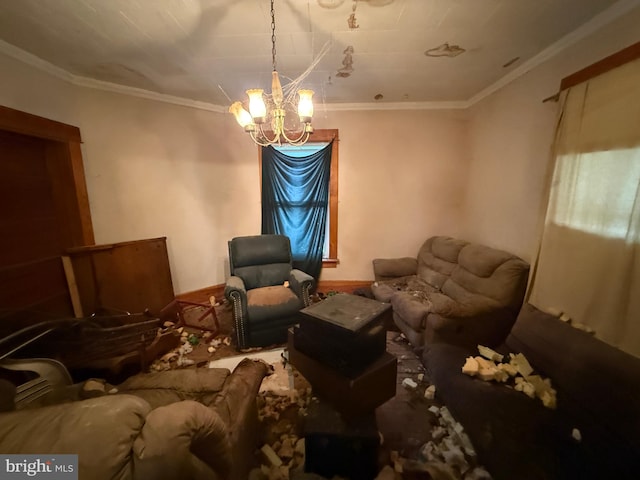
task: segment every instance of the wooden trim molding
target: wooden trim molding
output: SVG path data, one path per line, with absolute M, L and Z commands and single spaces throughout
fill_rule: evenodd
M 320 280 L 318 283 L 317 291 L 325 293 L 332 291 L 343 293 L 349 293 L 353 294 L 355 290 L 362 288 L 367 288 L 371 286 L 374 280 L 328 280 L 324 281 Z
M 0 129 L 35 137 L 62 142 L 81 142 L 80 130 L 76 127 L 42 117 L 17 110 L 4 106 L 0 106 Z
M 80 131 L 77 127 L 41 117 L 4 106 L 0 106 L 0 130 L 8 131 L 49 141 L 47 147 L 47 163 L 52 185 L 56 210 L 61 218 L 65 219 L 67 231 L 65 239 L 66 247 L 88 245 L 95 244 L 81 149 L 81 138 Z
M 209 304 L 211 296 L 215 296 L 216 302 L 222 302 L 224 299 L 224 292 L 225 284 L 218 284 L 193 291 L 185 292 L 175 296 L 178 301 L 192 302 L 195 303 Z
M 326 130 L 333 134 L 332 141 L 332 154 L 329 191 L 329 223 L 330 227 L 329 238 L 329 259 L 327 259 L 327 263 L 323 262 L 323 267 L 331 267 L 335 268 L 339 262 L 337 253 L 338 249 L 338 176 L 339 154 L 339 140 L 338 130 Z
M 560 90 L 562 91 L 578 84 L 589 80 L 599 75 L 607 72 L 622 65 L 640 58 L 640 42 L 637 42 L 603 59 L 580 70 L 566 77 L 561 80 Z

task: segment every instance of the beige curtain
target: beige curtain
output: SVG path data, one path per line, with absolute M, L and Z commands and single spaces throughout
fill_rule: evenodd
M 555 165 L 539 255 L 531 285 L 529 302 L 544 310 L 553 309 L 565 312 L 577 323 L 583 324 L 594 330 L 597 337 L 621 349 L 640 357 L 640 189 L 640 60 L 636 60 L 562 92 L 562 117 L 558 127 L 555 149 Z

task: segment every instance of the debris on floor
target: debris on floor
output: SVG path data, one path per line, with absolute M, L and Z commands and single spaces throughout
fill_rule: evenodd
M 312 390 L 308 384 L 298 373 L 293 371 L 291 365 L 280 362 L 273 366 L 273 373 L 265 379 L 257 400 L 259 419 L 263 427 L 263 444 L 257 453 L 259 467 L 254 468 L 250 474 L 250 480 L 288 480 L 304 473 L 305 449 L 305 444 L 303 436 L 303 419 L 311 402 L 317 401 L 316 397 L 312 396 Z
M 199 329 L 192 327 L 177 326 L 172 322 L 164 322 L 162 334 L 174 329 L 180 336 L 180 344 L 175 348 L 166 353 L 152 362 L 149 368 L 150 371 L 161 371 L 192 366 L 195 365 L 200 366 L 206 364 L 210 360 L 232 355 L 237 353 L 231 345 L 231 339 L 229 335 L 221 334 L 214 336 L 212 332 Z
M 419 357 L 411 348 L 409 341 L 402 333 L 391 337 L 387 347 L 398 359 L 398 392 L 395 399 L 380 407 L 382 409 L 407 406 L 411 421 L 426 422 L 427 434 L 423 437 L 405 425 L 400 433 L 385 429 L 386 438 L 380 433 L 381 450 L 385 452 L 380 458 L 380 469 L 376 480 L 402 480 L 426 478 L 433 480 L 491 480 L 490 475 L 478 463 L 474 449 L 459 423 L 455 421 L 447 409 L 436 404 L 436 387 L 430 383 Z M 247 480 L 346 480 L 339 477 L 328 479 L 314 473 L 304 472 L 305 444 L 303 428 L 307 410 L 311 402 L 317 401 L 308 382 L 285 360 L 272 364 L 272 373 L 264 379 L 257 398 L 258 414 L 262 429 L 261 441 L 256 450 L 254 467 L 250 472 Z M 230 337 L 230 307 L 222 304 L 218 317 L 223 325 L 219 334 L 189 326 L 165 323 L 160 331 L 175 330 L 181 339 L 180 345 L 163 355 L 151 364 L 151 371 L 208 366 L 210 361 L 239 354 Z M 526 372 L 526 365 L 519 357 L 516 361 L 499 365 L 519 364 L 511 367 L 515 376 L 520 369 Z M 413 444 L 406 448 L 395 447 L 399 441 Z M 494 360 L 481 356 L 482 361 L 496 364 Z M 249 349 L 240 353 L 245 354 L 262 349 Z M 476 359 L 477 372 L 481 366 Z M 484 354 L 492 356 L 486 349 Z M 401 434 L 402 438 L 394 438 Z
M 557 399 L 556 390 L 552 387 L 551 380 L 547 378 L 543 378 L 539 375 L 533 375 L 534 371 L 527 359 L 522 353 L 508 355 L 508 364 L 504 356 L 482 345 L 478 345 L 480 356 L 467 357 L 461 371 L 470 376 L 479 378 L 485 381 L 495 381 L 501 383 L 505 383 L 512 388 L 525 394 L 531 398 L 538 398 L 546 408 L 556 409 Z

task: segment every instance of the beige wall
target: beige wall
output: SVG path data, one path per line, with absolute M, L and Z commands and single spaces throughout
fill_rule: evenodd
M 547 181 L 551 148 L 558 106 L 555 102 L 542 103 L 542 100 L 557 93 L 562 78 L 583 68 L 631 44 L 640 41 L 640 7 L 587 38 L 579 42 L 480 102 L 470 109 L 469 143 L 470 165 L 463 235 L 468 239 L 488 244 L 514 252 L 529 261 L 535 256 Z
M 260 196 L 257 148 L 236 125 L 233 116 L 75 86 L 1 55 L 3 82 L 11 85 L 0 93 L 0 104 L 79 126 L 83 137 L 83 156 L 96 242 L 100 244 L 166 235 L 175 291 L 181 293 L 225 282 L 228 273 L 227 240 L 238 235 L 257 234 L 260 230 Z M 372 279 L 371 259 L 377 256 L 414 255 L 425 236 L 438 232 L 457 233 L 464 194 L 466 163 L 466 125 L 463 112 L 432 111 L 388 112 L 323 112 L 320 106 L 315 127 L 340 129 L 339 206 L 339 267 L 323 271 L 322 279 L 361 280 Z
M 75 109 L 77 88 L 67 81 L 58 78 L 10 57 L 0 52 L 0 105 L 23 111 L 61 122 L 72 124 L 76 122 Z
M 81 90 L 79 117 L 84 138 L 86 173 L 97 243 L 167 236 L 175 291 L 185 292 L 224 282 L 228 274 L 227 241 L 234 236 L 260 233 L 260 193 L 257 148 L 237 126 L 232 116 L 92 90 Z M 414 129 L 401 127 L 408 113 L 380 112 L 319 114 L 316 128 L 338 128 L 340 133 L 339 196 L 339 267 L 323 271 L 322 279 L 359 280 L 372 278 L 371 258 L 384 253 L 415 254 L 426 232 L 457 229 L 463 193 L 466 125 L 459 113 L 431 112 L 409 112 Z M 433 137 L 421 144 L 410 140 L 422 135 L 431 130 Z M 385 132 L 373 146 L 368 140 L 377 132 Z
M 324 280 L 364 280 L 373 278 L 371 259 L 378 257 L 414 256 L 427 236 L 439 233 L 456 235 L 460 228 L 460 216 L 465 194 L 467 163 L 467 127 L 464 111 L 405 111 L 331 112 L 319 115 L 316 125 L 320 128 L 338 128 L 340 132 L 338 252 L 340 263 L 336 269 L 325 269 L 320 277 Z
M 323 271 L 323 280 L 370 280 L 372 258 L 414 255 L 425 237 L 436 234 L 454 235 L 507 249 L 530 261 L 535 251 L 538 222 L 557 104 L 541 101 L 556 92 L 561 78 L 639 39 L 634 26 L 640 24 L 640 12 L 635 12 L 500 90 L 467 111 L 374 111 L 346 112 L 317 110 L 315 127 L 340 129 L 339 206 L 339 267 Z M 260 206 L 257 149 L 228 115 L 76 86 L 0 54 L 0 104 L 78 126 L 84 139 L 83 152 L 96 242 L 105 243 L 161 236 L 167 237 L 175 291 L 180 293 L 222 283 L 228 274 L 226 241 L 233 236 L 260 233 Z
M 101 243 L 166 236 L 175 292 L 180 293 L 224 282 L 227 252 L 226 240 L 235 235 L 258 233 L 259 213 L 257 148 L 251 146 L 222 114 L 93 90 L 82 90 L 79 117 L 85 145 L 85 167 L 96 240 Z

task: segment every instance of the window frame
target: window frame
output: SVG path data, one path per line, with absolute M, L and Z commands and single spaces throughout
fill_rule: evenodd
M 338 248 L 338 176 L 339 154 L 339 133 L 338 129 L 317 129 L 310 136 L 307 143 L 332 142 L 329 193 L 329 257 L 322 259 L 322 268 L 336 268 L 339 263 L 337 254 Z M 260 193 L 262 200 L 262 148 L 258 146 Z

